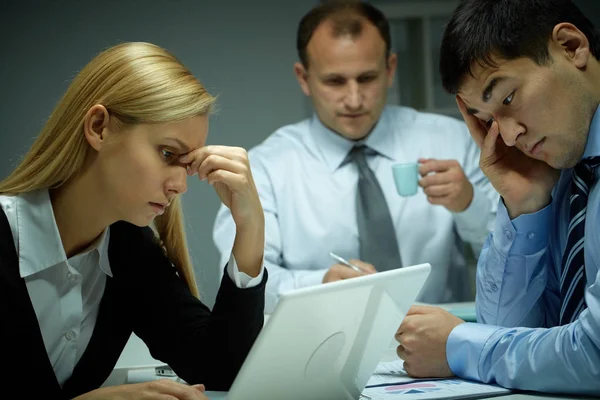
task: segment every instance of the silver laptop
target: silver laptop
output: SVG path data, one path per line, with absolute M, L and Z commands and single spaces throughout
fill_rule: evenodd
M 425 283 L 431 268 L 430 264 L 422 264 L 292 291 L 281 295 L 279 303 L 255 342 L 235 380 L 227 396 L 227 400 L 270 399 L 302 400 L 309 399 L 358 399 L 367 382 L 392 341 L 394 334 Z

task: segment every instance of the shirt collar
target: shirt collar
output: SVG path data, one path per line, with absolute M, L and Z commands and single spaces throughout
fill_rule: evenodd
M 68 261 L 63 247 L 59 231 L 55 219 L 48 190 L 39 190 L 21 194 L 16 198 L 19 264 L 20 274 L 22 278 L 32 275 L 60 263 Z M 112 277 L 112 272 L 108 263 L 107 251 L 108 237 L 108 229 L 103 232 L 101 236 L 88 247 L 84 252 L 99 251 L 100 268 L 108 275 Z
M 112 278 L 113 276 L 108 257 L 108 246 L 110 238 L 110 227 L 107 227 L 103 232 L 100 238 L 99 237 L 100 242 L 98 243 L 97 250 L 99 253 L 99 261 L 101 270 L 107 275 Z
M 317 148 L 325 162 L 331 171 L 335 171 L 343 163 L 351 149 L 355 146 L 364 145 L 368 147 L 381 155 L 393 160 L 395 159 L 395 136 L 391 130 L 389 112 L 386 106 L 383 111 L 378 121 L 369 135 L 364 139 L 358 141 L 354 141 L 347 139 L 328 128 L 321 122 L 316 114 L 311 118 L 310 131 Z
M 596 111 L 591 122 L 586 145 L 584 153 L 582 159 L 600 155 L 600 105 Z

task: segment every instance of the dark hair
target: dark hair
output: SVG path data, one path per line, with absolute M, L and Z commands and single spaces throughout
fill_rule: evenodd
M 565 21 L 574 25 L 589 39 L 591 53 L 596 59 L 600 54 L 600 37 L 594 26 L 583 14 L 571 0 L 463 0 L 455 10 L 445 30 L 441 46 L 440 61 L 439 67 L 443 86 L 448 92 L 456 94 L 467 74 L 472 75 L 472 68 L 475 63 L 485 66 L 495 67 L 493 56 L 508 60 L 527 56 L 540 66 L 550 62 L 548 42 L 556 25 Z
M 390 29 L 388 21 L 381 11 L 373 6 L 362 1 L 342 0 L 332 0 L 323 2 L 309 11 L 300 21 L 297 32 L 297 49 L 300 60 L 305 67 L 308 68 L 307 46 L 314 32 L 320 24 L 326 20 L 331 19 L 334 24 L 334 29 L 333 33 L 334 37 L 345 35 L 349 35 L 353 37 L 359 36 L 362 31 L 363 26 L 361 18 L 365 18 L 376 27 L 385 43 L 386 47 L 386 60 L 390 53 L 391 45 Z

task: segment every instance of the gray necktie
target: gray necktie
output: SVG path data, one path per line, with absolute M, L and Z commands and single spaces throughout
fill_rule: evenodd
M 356 201 L 356 208 L 361 260 L 373 264 L 378 271 L 383 271 L 401 267 L 401 261 L 395 231 L 389 210 L 382 190 L 376 177 L 367 164 L 365 154 L 365 146 L 353 147 L 348 157 L 356 164 L 359 174 L 358 187 Z

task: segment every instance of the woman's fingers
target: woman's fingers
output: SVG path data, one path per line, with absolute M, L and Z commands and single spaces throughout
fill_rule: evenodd
M 206 179 L 211 172 L 221 169 L 235 173 L 245 175 L 249 175 L 249 164 L 247 154 L 244 149 L 224 146 L 208 146 L 195 150 L 182 157 L 180 161 L 189 163 L 187 170 L 189 175 L 193 175 L 197 173 L 200 179 Z
M 238 161 L 216 155 L 210 155 L 199 165 L 192 165 L 191 168 L 192 173 L 197 173 L 199 178 L 203 180 L 207 178 L 210 173 L 222 170 L 242 175 L 248 175 L 248 166 Z

